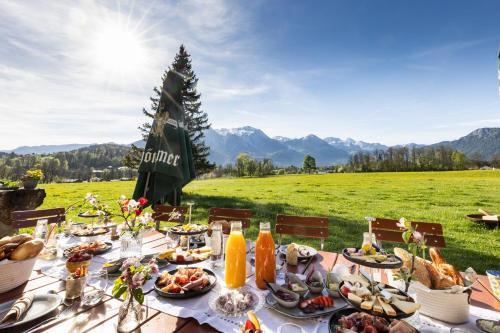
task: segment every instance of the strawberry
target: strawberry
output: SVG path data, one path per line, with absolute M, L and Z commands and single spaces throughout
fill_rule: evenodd
M 253 321 L 247 320 L 245 324 L 244 331 L 246 332 L 248 330 L 254 330 L 256 329 L 254 324 L 251 322 Z

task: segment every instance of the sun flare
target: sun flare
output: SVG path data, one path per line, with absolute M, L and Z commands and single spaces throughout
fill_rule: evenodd
M 96 66 L 103 75 L 119 76 L 130 76 L 135 74 L 145 65 L 146 59 L 146 50 L 139 36 L 132 31 L 123 26 L 117 25 L 108 26 L 101 29 L 95 38 L 92 47 L 92 56 Z

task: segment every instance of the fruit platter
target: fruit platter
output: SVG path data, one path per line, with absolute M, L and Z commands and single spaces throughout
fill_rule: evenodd
M 180 268 L 164 272 L 158 277 L 155 283 L 155 291 L 161 296 L 171 298 L 188 298 L 202 295 L 208 292 L 215 286 L 217 279 L 214 273 L 207 269 L 196 267 L 198 268 Z
M 187 223 L 189 224 L 183 224 L 172 227 L 167 229 L 167 231 L 173 234 L 180 235 L 196 235 L 201 234 L 207 232 L 208 228 L 208 226 L 207 225 L 195 224 Z
M 395 319 L 389 320 L 366 313 L 360 312 L 354 308 L 345 308 L 334 313 L 329 320 L 329 333 L 351 333 L 356 332 L 377 333 L 381 333 L 385 332 L 390 333 L 394 332 L 401 333 L 418 333 L 418 331 L 405 321 Z
M 244 325 L 242 323 L 240 326 L 240 333 L 262 333 L 260 322 L 255 313 L 255 311 L 251 310 L 247 312 L 248 319 L 246 321 Z
M 382 251 L 374 245 L 371 249 L 347 248 L 343 249 L 342 253 L 345 258 L 350 261 L 364 266 L 374 268 L 389 269 L 398 268 L 402 266 L 402 259 L 393 254 L 388 254 Z
M 201 262 L 209 258 L 213 251 L 211 247 L 204 246 L 204 247 L 186 250 L 184 250 L 180 247 L 169 249 L 159 254 L 158 258 L 169 262 L 175 264 L 180 264 L 187 265 Z
M 372 286 L 365 278 L 359 275 L 348 275 L 343 277 L 343 281 L 339 284 L 340 296 L 352 306 L 360 311 L 368 313 L 372 315 L 387 318 L 404 318 L 412 316 L 420 307 L 408 294 L 390 286 L 380 283 Z
M 79 245 L 73 246 L 68 248 L 64 250 L 63 254 L 66 258 L 76 253 L 83 252 L 95 255 L 104 253 L 108 251 L 112 248 L 112 242 L 104 242 L 97 240 L 98 241 L 80 243 Z

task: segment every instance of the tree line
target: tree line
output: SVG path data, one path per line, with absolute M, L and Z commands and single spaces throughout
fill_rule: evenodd
M 414 171 L 438 171 L 461 170 L 481 167 L 488 165 L 494 167 L 500 167 L 500 156 L 494 157 L 490 162 L 484 161 L 479 157 L 468 158 L 464 153 L 446 146 L 428 146 L 424 147 L 391 147 L 386 150 L 376 150 L 372 152 L 361 152 L 351 155 L 347 164 L 341 167 L 347 172 L 366 172 L 377 171 L 381 172 Z
M 89 180 L 94 177 L 106 180 L 125 178 L 131 178 L 136 175 L 136 171 L 128 168 L 123 168 L 122 160 L 129 147 L 112 144 L 105 144 L 103 145 L 96 145 L 68 152 L 61 152 L 49 154 L 41 154 L 19 155 L 12 153 L 0 154 L 0 179 L 20 180 L 27 170 L 37 168 L 42 170 L 44 174 L 43 182 L 58 182 L 66 179 L 70 179 L 82 181 Z M 94 170 L 99 170 L 98 174 Z

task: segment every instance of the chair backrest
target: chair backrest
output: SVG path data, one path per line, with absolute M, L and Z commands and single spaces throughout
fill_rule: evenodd
M 27 228 L 36 226 L 38 220 L 46 219 L 48 224 L 58 223 L 57 224 L 60 228 L 61 222 L 65 221 L 65 208 L 54 208 L 52 209 L 35 210 L 15 211 L 11 212 L 11 227 L 14 229 Z
M 278 235 L 279 233 L 279 241 L 281 245 L 281 237 L 283 234 L 290 235 L 321 239 L 321 250 L 323 249 L 324 241 L 329 236 L 328 223 L 328 218 L 324 217 L 306 216 L 298 216 L 278 214 L 276 217 L 276 223 L 275 230 Z
M 183 223 L 185 219 L 185 216 L 189 208 L 181 206 L 177 206 L 161 205 L 158 204 L 153 207 L 154 214 L 153 212 L 153 218 L 156 223 L 156 229 L 159 230 L 160 228 L 160 221 L 164 221 L 176 223 Z M 170 215 L 173 211 L 178 212 L 177 216 L 172 216 Z
M 403 231 L 397 226 L 398 220 L 381 218 L 377 218 L 372 223 L 372 230 L 376 237 L 377 241 L 386 241 L 400 243 L 404 243 L 402 236 Z M 438 223 L 420 222 L 412 221 L 411 224 L 413 228 L 421 233 L 425 233 L 426 245 L 441 248 L 446 247 L 442 225 Z
M 242 228 L 246 229 L 246 228 L 250 227 L 251 219 L 253 213 L 251 209 L 244 209 L 222 208 L 216 208 L 214 207 L 209 209 L 209 223 L 221 220 L 225 220 L 229 222 L 236 221 L 242 221 Z

